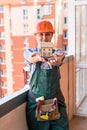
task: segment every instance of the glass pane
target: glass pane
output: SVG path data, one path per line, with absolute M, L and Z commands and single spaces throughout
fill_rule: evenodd
M 76 113 L 81 114 L 87 114 L 87 113 L 84 108 L 83 106 L 81 110 L 81 107 L 79 107 L 81 103 L 87 94 L 87 86 L 86 88 L 87 80 L 87 5 L 79 5 L 81 6 L 76 6 L 75 11 L 75 23 L 76 27 L 74 28 L 76 28 L 75 32 L 76 32 L 75 36 L 77 37 L 75 37 L 76 45 L 75 43 L 76 47 L 76 106 L 78 109 L 77 108 Z
M 61 0 L 57 1 L 53 0 L 27 0 L 29 1 L 24 0 L 12 1 L 11 0 L 7 3 L 5 0 L 0 2 L 0 49 L 0 98 L 13 93 L 13 92 L 18 91 L 25 87 L 25 83 L 29 80 L 25 81 L 27 75 L 29 78 L 29 76 L 26 71 L 26 68 L 29 72 L 29 68 L 27 68 L 25 63 L 23 54 L 24 54 L 25 49 L 26 49 L 29 47 L 35 47 L 36 45 L 35 37 L 33 35 L 35 23 L 38 21 L 41 19 L 46 19 L 50 21 L 53 25 L 55 29 L 55 32 L 53 40 L 54 46 L 54 47 L 58 47 L 64 49 L 67 53 L 67 41 L 68 43 L 67 37 L 67 33 L 66 31 L 67 29 L 68 31 L 66 22 L 64 22 L 64 18 L 68 19 L 67 18 L 67 1 L 63 1 Z M 66 33 L 65 37 L 62 36 Z M 61 43 L 62 40 L 62 45 Z
M 77 62 L 83 63 L 87 63 L 87 6 L 76 6 L 76 19 L 75 17 L 76 23 L 76 62 L 79 63 Z

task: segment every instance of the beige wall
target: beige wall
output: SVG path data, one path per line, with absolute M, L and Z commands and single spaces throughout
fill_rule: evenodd
M 32 35 L 34 31 L 34 28 L 36 20 L 36 12 L 34 10 L 34 6 L 20 6 L 18 7 L 12 7 L 11 10 L 11 15 L 12 29 L 12 36 L 19 36 L 28 35 Z M 27 10 L 28 11 L 28 15 L 27 19 L 24 19 L 23 14 L 23 10 Z M 28 33 L 27 31 L 24 35 L 24 25 L 28 25 Z
M 25 111 L 26 103 L 25 103 L 21 105 L 7 114 L 8 115 L 3 116 L 0 120 L 0 130 L 28 130 L 26 122 L 26 118 Z
M 13 80 L 12 73 L 13 69 L 12 62 L 12 58 L 11 43 L 11 39 L 10 24 L 10 19 L 9 6 L 5 5 L 7 6 L 4 6 L 4 10 L 6 13 L 4 15 L 4 24 L 5 32 L 4 30 L 5 36 L 5 57 L 3 58 L 5 58 L 6 72 L 6 81 L 7 79 L 6 84 L 6 85 L 8 89 L 7 88 L 7 93 L 10 94 L 13 92 Z
M 65 59 L 65 63 L 60 67 L 61 79 L 60 84 L 61 82 L 61 88 L 64 95 L 67 108 L 67 111 L 69 119 L 70 120 L 74 114 L 75 110 L 75 63 L 74 58 L 75 57 L 71 56 L 70 57 Z

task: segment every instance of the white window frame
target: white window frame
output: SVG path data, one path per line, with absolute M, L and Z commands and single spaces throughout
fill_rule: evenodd
M 51 14 L 52 9 L 51 11 L 51 9 L 52 5 L 47 4 L 49 5 L 44 5 L 44 15 Z
M 4 7 L 2 6 L 0 6 L 0 12 L 4 12 Z
M 76 5 L 87 5 L 87 0 L 68 0 L 68 44 L 69 42 L 68 47 L 68 55 L 73 55 L 71 54 L 75 55 L 75 9 Z
M 26 0 L 21 0 L 22 5 L 23 4 L 26 3 Z
M 28 9 L 23 9 L 23 19 L 28 19 Z
M 68 55 L 71 55 L 69 54 L 76 56 L 75 51 L 79 48 L 75 48 L 76 40 L 76 34 L 75 30 L 77 29 L 76 26 L 75 21 L 77 17 L 75 17 L 76 12 L 74 11 L 76 11 L 76 7 L 79 6 L 87 6 L 87 0 L 68 0 Z M 78 107 L 82 102 L 85 96 L 87 95 L 87 91 L 85 91 L 86 85 L 85 80 L 86 82 L 85 77 L 86 77 L 85 75 L 85 71 L 87 71 L 87 63 L 84 63 L 84 61 L 81 62 L 81 60 L 79 64 L 79 62 L 75 64 L 75 70 L 76 68 L 75 73 L 76 71 L 75 76 L 76 80 L 75 81 L 75 99 L 76 97 L 75 102 L 75 113 L 77 113 Z M 75 60 L 76 62 L 76 58 L 75 56 Z M 86 95 L 85 94 L 84 92 L 86 92 Z M 82 76 L 83 73 L 83 78 Z

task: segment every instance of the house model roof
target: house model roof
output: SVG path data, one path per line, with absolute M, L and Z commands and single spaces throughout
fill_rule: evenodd
M 51 42 L 41 42 L 40 46 L 41 44 L 41 48 L 45 47 L 43 48 L 50 48 L 48 47 L 53 48 L 53 43 Z

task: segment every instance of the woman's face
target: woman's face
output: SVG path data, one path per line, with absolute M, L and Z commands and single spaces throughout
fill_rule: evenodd
M 37 42 L 37 43 L 46 42 L 51 42 L 53 35 L 53 33 L 49 32 L 45 32 L 47 33 L 39 33 L 35 35 Z

